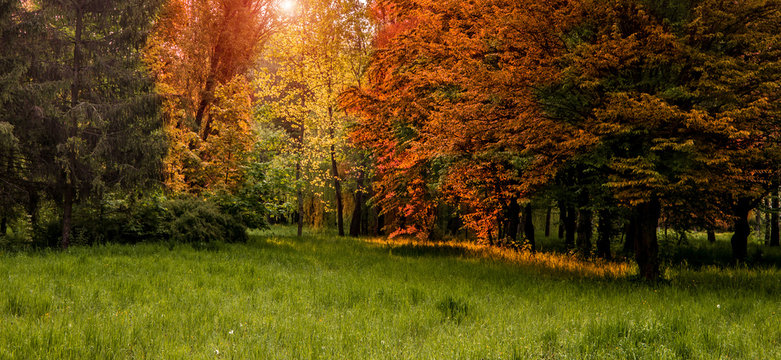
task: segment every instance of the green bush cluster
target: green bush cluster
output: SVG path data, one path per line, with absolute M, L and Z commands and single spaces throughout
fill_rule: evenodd
M 117 199 L 108 198 L 96 203 L 86 203 L 74 209 L 73 235 L 74 243 L 88 245 L 103 243 L 124 243 L 155 242 L 186 243 L 198 247 L 219 243 L 245 242 L 247 238 L 246 232 L 248 228 L 265 228 L 267 214 L 250 200 L 239 194 L 222 193 L 217 195 L 200 197 L 190 196 L 178 196 L 170 198 L 160 194 L 140 197 L 129 196 Z M 61 225 L 59 216 L 54 216 L 48 221 L 43 221 L 36 227 L 35 245 L 43 247 L 56 247 L 61 237 Z

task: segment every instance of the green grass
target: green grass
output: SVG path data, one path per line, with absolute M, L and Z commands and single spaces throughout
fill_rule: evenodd
M 655 287 L 627 279 L 607 280 L 474 256 L 449 249 L 411 247 L 395 252 L 393 246 L 316 234 L 300 238 L 257 232 L 246 245 L 222 245 L 211 251 L 156 245 L 80 247 L 66 251 L 0 253 L 0 358 L 93 359 L 112 358 L 189 359 L 659 359 L 712 358 L 781 359 L 781 271 L 774 268 L 758 269 L 704 267 L 698 270 L 674 268 L 667 271 L 668 281 Z

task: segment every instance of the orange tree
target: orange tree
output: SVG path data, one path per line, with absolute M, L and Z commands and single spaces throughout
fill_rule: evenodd
M 212 150 L 226 148 L 220 142 L 227 138 L 211 139 L 212 135 L 231 133 L 232 139 L 241 133 L 243 138 L 249 136 L 242 117 L 228 119 L 225 114 L 251 112 L 250 103 L 236 98 L 244 96 L 246 86 L 240 85 L 255 59 L 259 51 L 278 21 L 274 0 L 170 0 L 165 4 L 145 49 L 145 63 L 155 78 L 158 92 L 165 96 L 164 106 L 166 131 L 170 143 L 168 155 L 165 160 L 166 184 L 174 190 L 196 192 L 217 186 L 225 181 L 216 182 L 209 174 L 213 168 L 238 168 L 233 155 L 223 164 L 215 164 L 225 160 Z M 231 111 L 227 111 L 221 101 L 230 103 Z
M 437 2 L 413 0 L 383 2 L 378 9 L 386 25 L 378 37 L 368 86 L 348 92 L 343 97 L 345 104 L 364 116 L 353 136 L 357 142 L 373 149 L 378 158 L 379 187 L 378 201 L 386 211 L 396 210 L 398 233 L 430 234 L 438 200 L 446 200 L 458 206 L 466 225 L 484 239 L 501 238 L 513 205 L 548 183 L 565 164 L 580 172 L 593 172 L 573 184 L 596 190 L 605 203 L 618 203 L 629 210 L 629 234 L 642 277 L 652 280 L 660 276 L 656 231 L 663 208 L 682 218 L 682 214 L 701 213 L 713 218 L 730 211 L 738 220 L 736 255 L 741 258 L 746 213 L 778 170 L 778 80 L 778 13 L 778 2 L 761 0 L 733 3 L 706 0 L 681 3 L 648 0 L 512 1 Z
M 422 237 L 431 236 L 438 201 L 447 201 L 457 206 L 466 226 L 483 239 L 492 240 L 511 234 L 506 213 L 552 176 L 556 167 L 576 149 L 590 145 L 594 139 L 568 124 L 552 121 L 541 113 L 535 97 L 535 85 L 552 81 L 556 76 L 555 61 L 567 47 L 558 35 L 568 25 L 570 1 L 511 1 L 491 0 L 470 2 L 417 0 L 380 2 L 376 10 L 384 27 L 378 35 L 367 86 L 347 92 L 343 98 L 345 105 L 364 116 L 353 135 L 355 141 L 374 150 L 378 164 L 377 201 L 384 211 L 394 214 L 396 234 L 412 233 Z

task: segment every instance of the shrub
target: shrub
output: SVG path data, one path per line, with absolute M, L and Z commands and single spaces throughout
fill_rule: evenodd
M 171 201 L 166 204 L 166 218 L 162 226 L 161 233 L 166 235 L 172 243 L 187 243 L 199 246 L 217 242 L 243 242 L 247 241 L 246 227 L 242 221 L 231 215 L 221 212 L 219 206 L 213 202 L 205 199 L 201 200 L 194 197 L 187 197 Z
M 123 198 L 112 198 L 108 196 L 100 204 L 87 203 L 74 207 L 72 231 L 74 244 L 90 245 L 100 243 L 134 243 L 163 241 L 173 243 L 187 243 L 199 247 L 209 244 L 220 243 L 243 242 L 247 240 L 247 226 L 260 227 L 266 223 L 251 219 L 250 210 L 239 206 L 231 207 L 227 197 L 198 198 L 193 196 L 183 196 L 168 198 L 160 194 L 138 198 L 130 195 Z M 61 233 L 61 218 L 55 216 L 40 223 L 36 230 L 36 246 L 55 247 L 59 244 Z

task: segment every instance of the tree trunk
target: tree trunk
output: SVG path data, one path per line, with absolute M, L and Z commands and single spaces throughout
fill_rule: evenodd
M 716 237 L 715 232 L 713 229 L 709 229 L 708 231 L 707 229 L 707 238 L 709 243 L 715 243 L 716 241 Z
M 382 209 L 380 205 L 376 205 L 375 209 L 376 215 L 377 213 L 376 223 L 374 229 L 374 236 L 379 236 L 384 234 L 384 228 L 385 224 L 384 223 L 385 218 L 382 212 Z
M 636 226 L 637 228 L 637 222 L 633 213 L 629 218 L 625 225 L 624 230 L 624 239 L 623 254 L 630 254 L 634 253 L 634 238 L 637 233 Z
M 571 249 L 575 247 L 575 237 L 577 225 L 576 221 L 577 219 L 577 215 L 576 210 L 572 207 L 566 207 L 566 215 L 564 219 L 565 225 L 565 244 L 567 249 Z
M 339 236 L 344 236 L 345 232 L 344 231 L 343 208 L 341 185 L 340 179 L 339 179 L 337 163 L 335 159 L 335 145 L 332 144 L 330 148 L 331 165 L 334 179 L 334 184 L 337 207 L 337 223 Z
M 590 256 L 592 244 L 591 240 L 593 232 L 592 221 L 592 210 L 585 208 L 581 208 L 579 211 L 577 230 L 577 248 L 581 255 L 586 256 Z
M 634 242 L 635 256 L 636 261 L 639 267 L 640 276 L 645 279 L 651 281 L 655 281 L 659 279 L 660 275 L 658 252 L 657 229 L 659 220 L 661 213 L 661 207 L 657 198 L 653 197 L 650 201 L 636 206 L 633 210 L 633 215 L 636 226 L 632 226 L 634 234 L 631 234 Z
M 552 208 L 553 207 L 549 206 L 548 205 L 546 213 L 545 228 L 545 238 L 550 237 L 551 218 Z
M 517 199 L 512 199 L 507 209 L 506 214 L 506 225 L 505 234 L 513 240 L 517 240 L 518 229 L 520 222 L 520 206 L 517 201 Z
M 340 178 L 339 176 L 337 163 L 335 159 L 335 145 L 333 142 L 335 141 L 333 123 L 333 106 L 328 106 L 329 125 L 330 124 L 329 132 L 332 142 L 330 146 L 330 155 L 332 175 L 334 180 L 334 186 L 337 205 L 337 223 L 339 236 L 344 236 L 343 203 Z
M 747 257 L 747 246 L 748 240 L 751 230 L 748 220 L 748 216 L 751 210 L 751 203 L 750 199 L 743 198 L 739 199 L 733 210 L 735 219 L 734 227 L 734 231 L 731 242 L 733 253 L 733 258 L 736 260 L 745 260 Z
M 197 108 L 195 116 L 195 121 L 198 128 L 198 133 L 203 141 L 207 141 L 211 127 L 211 122 L 207 115 L 207 113 L 209 106 L 213 100 L 213 93 L 216 82 L 213 75 L 210 75 L 205 82 L 204 88 L 201 93 L 201 99 Z
M 363 194 L 364 192 L 363 185 L 365 173 L 364 173 L 363 169 L 359 169 L 357 178 L 356 183 L 356 189 L 353 196 L 354 204 L 354 208 L 352 214 L 350 228 L 350 236 L 356 237 L 360 235 L 361 231 L 363 208 Z
M 62 249 L 67 249 L 70 244 L 70 239 L 72 219 L 73 195 L 73 186 L 66 181 L 64 192 L 63 201 L 63 209 L 62 230 L 61 245 Z
M 533 209 L 531 203 L 527 203 L 524 208 L 524 235 L 527 242 L 529 243 L 531 251 L 536 251 L 535 232 L 532 215 L 533 215 Z
M 770 218 L 770 233 L 769 246 L 780 246 L 779 237 L 779 197 L 778 186 L 774 186 L 773 188 L 771 204 L 770 208 L 772 212 Z
M 7 231 L 7 216 L 3 215 L 2 218 L 1 220 L 0 218 L 0 237 L 4 237 L 6 235 Z
M 448 234 L 452 235 L 453 237 L 457 236 L 462 226 L 461 222 L 460 217 L 457 213 L 456 215 L 449 218 L 446 226 Z
M 566 216 L 566 208 L 563 203 L 564 202 L 559 201 L 558 206 L 559 210 L 558 219 L 558 234 L 557 234 L 559 239 L 563 239 L 565 236 L 565 228 L 564 223 L 565 223 L 564 219 Z
M 297 219 L 297 236 L 301 238 L 303 231 L 303 222 L 304 206 L 303 191 L 302 186 L 300 182 L 301 177 L 302 167 L 304 129 L 303 122 L 300 126 L 300 132 L 298 142 L 298 155 L 296 161 L 296 169 L 295 173 L 296 185 L 297 207 L 298 216 Z
M 762 200 L 762 203 L 768 211 L 765 211 L 764 214 L 765 220 L 763 224 L 764 226 L 763 232 L 764 234 L 764 243 L 768 245 L 770 244 L 771 222 L 771 217 L 772 203 L 770 198 L 766 198 Z M 772 196 L 772 191 L 771 194 Z
M 37 227 L 38 221 L 38 211 L 39 197 L 37 192 L 31 187 L 27 187 L 28 200 L 26 210 L 30 216 L 30 220 L 31 224 L 34 229 Z
M 74 108 L 79 104 L 80 92 L 80 74 L 82 58 L 81 46 L 82 44 L 83 19 L 83 12 L 81 8 L 77 8 L 76 21 L 74 31 L 73 66 L 73 78 L 71 86 L 71 107 Z M 67 249 L 70 244 L 70 238 L 72 221 L 73 193 L 74 189 L 73 174 L 63 174 L 63 215 L 62 222 L 61 249 Z M 78 124 L 75 115 L 71 115 L 73 119 L 68 134 L 69 137 L 75 137 Z M 71 165 L 75 162 L 72 150 L 68 155 Z
M 598 218 L 599 216 L 597 228 L 598 236 L 596 245 L 597 247 L 597 256 L 603 259 L 609 260 L 612 258 L 611 249 L 611 240 L 614 235 L 615 230 L 614 229 L 613 222 L 614 212 L 608 209 L 599 210 Z

